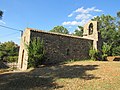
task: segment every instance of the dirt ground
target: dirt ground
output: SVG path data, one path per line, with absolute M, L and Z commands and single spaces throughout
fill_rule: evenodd
M 0 76 L 0 90 L 2 89 L 3 90 L 120 90 L 120 62 L 114 61 L 115 62 L 92 61 L 75 61 L 77 62 L 73 62 L 66 64 L 50 66 L 42 66 L 39 68 L 34 69 L 30 69 L 24 72 L 17 72 L 1 73 Z

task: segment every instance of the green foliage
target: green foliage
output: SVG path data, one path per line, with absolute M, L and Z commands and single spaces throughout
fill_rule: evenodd
M 117 12 L 117 17 L 120 17 L 120 11 Z
M 78 29 L 75 30 L 73 35 L 77 36 L 81 36 L 82 38 L 83 34 L 83 27 L 82 26 L 78 26 Z
M 120 46 L 118 46 L 114 48 L 113 48 L 112 52 L 113 51 L 112 55 L 116 56 L 120 56 Z
M 42 64 L 43 60 L 44 60 L 45 52 L 43 42 L 43 40 L 40 40 L 39 36 L 38 38 L 33 38 L 28 46 L 26 43 L 26 45 L 28 53 L 28 58 L 29 56 L 28 61 L 28 67 L 38 67 L 38 65 Z
M 0 19 L 1 19 L 3 15 L 3 11 L 0 10 Z
M 53 32 L 65 34 L 69 34 L 69 32 L 65 27 L 61 26 L 56 26 L 51 30 L 49 31 L 52 32 Z
M 109 44 L 114 41 L 113 38 L 115 37 L 116 33 L 116 29 L 115 18 L 109 15 L 106 15 L 106 17 L 103 13 L 103 15 L 95 17 L 93 20 L 97 20 L 99 23 L 98 22 L 98 27 L 102 37 L 103 42 L 105 42 Z M 112 34 L 111 35 L 111 33 L 112 33 Z
M 11 41 L 7 41 L 9 42 L 1 43 L 0 46 L 0 61 L 14 62 L 17 61 L 18 54 L 19 48 L 19 46 L 13 42 Z
M 117 13 L 117 23 L 118 33 L 120 37 L 120 11 L 118 12 Z
M 103 53 L 102 57 L 104 58 L 105 56 L 110 55 L 117 55 L 115 52 L 115 50 L 118 50 L 113 48 L 117 48 L 115 47 L 120 46 L 120 12 L 118 12 L 117 15 L 118 18 L 113 17 L 109 15 L 104 15 L 104 14 L 100 16 L 98 16 L 91 20 L 96 20 L 100 23 L 98 23 L 98 27 L 102 37 L 102 41 L 106 43 L 107 45 L 111 47 L 112 48 L 108 51 L 110 52 Z M 103 45 L 102 49 L 106 47 L 105 46 L 103 43 L 104 47 Z
M 89 51 L 89 55 L 91 58 L 91 60 L 96 60 L 97 58 L 98 52 L 95 48 L 91 47 Z
M 7 52 L 6 51 L 2 51 L 1 49 L 0 54 L 0 61 L 3 61 L 6 56 L 7 56 Z
M 102 48 L 102 60 L 105 60 L 105 57 L 109 55 L 110 55 L 111 46 L 113 45 L 108 45 L 108 44 L 104 42 Z
M 5 58 L 9 61 L 7 62 L 16 62 L 17 59 L 18 61 L 18 56 L 9 56 Z

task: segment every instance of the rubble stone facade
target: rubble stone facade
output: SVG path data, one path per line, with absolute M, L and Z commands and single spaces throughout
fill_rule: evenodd
M 47 61 L 46 63 L 51 64 L 53 64 L 65 61 L 66 60 L 72 59 L 76 59 L 81 60 L 90 58 L 89 57 L 89 53 L 90 45 L 91 45 L 96 49 L 98 49 L 98 35 L 97 22 L 95 21 L 89 21 L 84 27 L 84 36 L 82 37 L 75 36 L 63 34 L 56 33 L 50 32 L 46 32 L 34 29 L 28 28 L 24 31 L 22 38 L 21 36 L 21 41 L 19 53 L 18 64 L 18 68 L 21 70 L 26 70 L 27 68 L 27 62 L 28 58 L 29 58 L 27 54 L 27 50 L 24 44 L 27 43 L 28 45 L 31 39 L 31 38 L 35 37 L 39 37 L 44 41 L 44 45 L 46 53 Z

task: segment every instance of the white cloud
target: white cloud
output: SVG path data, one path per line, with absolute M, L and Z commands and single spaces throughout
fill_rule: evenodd
M 77 21 L 71 21 L 63 22 L 62 25 L 69 25 L 74 26 L 83 25 L 87 22 L 84 20 L 83 20 L 79 22 Z
M 98 16 L 93 16 L 93 18 L 96 18 Z
M 74 11 L 70 14 L 68 15 L 69 19 L 71 17 L 72 18 L 73 16 L 73 21 L 66 21 L 62 23 L 62 25 L 75 26 L 81 25 L 81 26 L 88 22 L 90 20 L 95 17 L 93 14 L 95 12 L 101 12 L 103 11 L 94 7 L 84 9 L 86 8 L 82 7 L 80 8 L 79 8 Z
M 79 14 L 74 18 L 77 20 L 81 19 L 79 20 L 88 19 L 92 17 L 94 17 L 90 14 L 86 14 L 82 13 L 84 14 Z
M 4 21 L 0 20 L 1 25 L 2 24 L 6 24 Z
M 73 15 L 73 13 L 72 13 L 68 15 L 68 17 L 72 17 Z
M 73 12 L 79 12 L 84 13 L 85 11 L 83 8 L 85 7 L 82 7 L 77 9 Z
M 83 7 L 76 9 L 74 12 L 78 13 L 77 12 L 81 13 L 85 13 L 96 12 L 102 12 L 102 10 L 98 9 L 97 9 L 94 7 L 89 8 L 85 9 L 83 8 L 85 7 Z
M 68 22 L 63 22 L 62 25 L 79 25 L 80 23 L 81 22 L 73 21 L 66 21 Z
M 93 11 L 98 12 L 103 12 L 103 11 L 99 9 L 96 9 Z

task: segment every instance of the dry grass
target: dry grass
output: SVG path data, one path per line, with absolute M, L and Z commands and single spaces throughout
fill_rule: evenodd
M 33 69 L 27 72 L 21 72 L 1 74 L 0 77 L 0 89 L 15 90 L 54 90 L 52 89 L 59 90 L 120 90 L 120 62 L 107 62 L 89 61 L 76 61 L 78 62 L 74 62 L 66 64 L 53 66 L 48 66 L 42 67 L 35 69 Z

